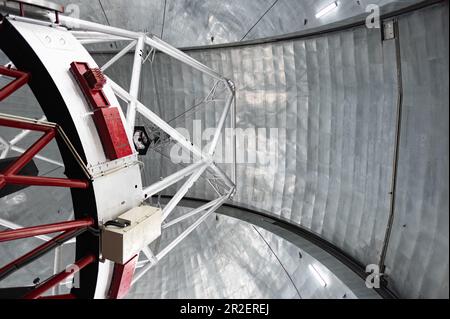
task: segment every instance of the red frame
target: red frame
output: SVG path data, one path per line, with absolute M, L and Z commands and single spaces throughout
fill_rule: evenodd
M 36 226 L 28 227 L 12 230 L 7 230 L 0 232 L 0 242 L 9 241 L 25 238 L 31 237 L 58 232 L 65 231 L 87 227 L 94 225 L 94 220 L 91 218 L 85 218 L 76 220 Z
M 124 297 L 128 292 L 130 290 L 133 277 L 138 258 L 138 255 L 135 255 L 123 265 L 121 264 L 115 263 L 114 268 L 113 275 L 111 280 L 111 284 L 109 290 L 108 297 L 111 299 L 120 299 Z
M 13 240 L 40 235 L 62 231 L 64 232 L 32 250 L 26 254 L 20 257 L 0 268 L 0 280 L 8 276 L 12 273 L 41 256 L 57 245 L 60 245 L 71 238 L 75 237 L 85 231 L 88 227 L 93 226 L 95 222 L 91 217 L 78 220 L 37 226 L 23 228 L 15 230 L 9 230 L 0 232 L 0 242 L 3 241 Z M 35 299 L 48 290 L 61 282 L 73 273 L 78 271 L 96 260 L 95 255 L 90 255 L 73 264 L 77 267 L 71 267 L 70 272 L 64 271 L 54 276 L 38 285 L 30 292 L 23 297 L 26 299 Z M 53 296 L 55 299 L 74 299 L 75 295 L 67 294 L 69 295 Z
M 59 245 L 83 232 L 80 228 L 76 228 L 64 232 L 48 241 L 35 248 L 29 252 L 22 256 L 12 261 L 4 266 L 0 268 L 0 280 L 2 280 L 11 274 L 15 271 L 37 258 L 41 256 L 50 250 Z
M 18 119 L 0 117 L 0 125 L 19 129 L 36 131 L 44 133 L 40 138 L 12 163 L 0 172 L 0 189 L 9 184 L 83 188 L 89 187 L 89 182 L 84 180 L 34 176 L 23 176 L 18 174 L 32 159 L 41 150 L 58 134 L 56 126 L 25 121 Z M 28 227 L 0 232 L 0 242 L 8 241 L 57 232 L 63 232 L 15 260 L 0 268 L 0 281 L 11 273 L 38 258 L 53 248 L 82 233 L 89 227 L 93 226 L 95 222 L 93 218 L 84 218 L 78 220 Z M 69 272 L 64 271 L 39 284 L 24 296 L 25 299 L 37 299 L 44 293 L 71 275 L 97 260 L 95 256 L 91 254 L 77 261 Z M 9 68 L 0 66 L 0 75 L 16 78 L 0 90 L 0 101 L 2 101 L 29 81 L 30 74 Z M 77 297 L 72 294 L 46 297 L 40 299 L 73 299 Z M 23 13 L 23 8 L 21 3 L 21 13 Z
M 31 291 L 26 294 L 22 299 L 37 299 L 44 293 L 58 284 L 71 275 L 76 273 L 96 260 L 95 256 L 91 254 L 78 260 L 74 265 L 76 267 L 70 267 L 70 271 L 65 270 L 47 280 L 41 284 L 39 284 Z M 58 298 L 61 299 L 71 299 L 69 298 Z M 61 296 L 67 296 L 66 294 Z M 56 295 L 52 297 L 57 297 Z
M 29 163 L 36 154 L 40 151 L 56 136 L 57 132 L 56 128 L 46 125 L 26 122 L 14 119 L 0 118 L 0 126 L 4 126 L 9 127 L 28 130 L 39 131 L 45 133 L 41 137 L 20 156 L 0 173 L 0 189 L 8 184 L 27 185 L 64 187 L 79 188 L 86 188 L 89 186 L 89 182 L 84 180 L 61 178 L 34 176 L 25 176 L 17 175 L 21 169 Z
M 0 101 L 2 101 L 18 89 L 28 82 L 30 75 L 29 73 L 24 72 L 9 68 L 8 67 L 0 66 L 0 75 L 16 78 L 14 80 L 2 88 L 0 90 Z

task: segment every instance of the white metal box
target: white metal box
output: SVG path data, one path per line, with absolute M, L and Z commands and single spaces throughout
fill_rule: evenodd
M 119 216 L 116 220 L 129 223 L 129 225 L 122 228 L 114 226 L 102 226 L 101 251 L 103 258 L 122 264 L 126 263 L 129 259 L 140 252 L 145 246 L 149 244 L 161 235 L 161 230 L 162 216 L 161 209 L 150 206 L 140 206 L 134 208 Z

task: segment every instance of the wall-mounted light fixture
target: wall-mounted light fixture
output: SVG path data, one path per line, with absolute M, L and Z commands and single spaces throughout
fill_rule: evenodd
M 333 10 L 337 8 L 338 6 L 338 1 L 335 1 L 318 11 L 315 16 L 317 18 L 319 18 L 329 13 Z

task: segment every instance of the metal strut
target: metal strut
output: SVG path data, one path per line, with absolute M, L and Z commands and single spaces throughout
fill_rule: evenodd
M 30 74 L 28 73 L 13 69 L 8 67 L 0 66 L 0 75 L 3 76 L 11 77 L 15 78 L 14 80 L 2 88 L 0 90 L 0 101 L 2 101 L 21 87 L 28 82 L 29 78 L 30 78 Z
M 85 180 L 62 178 L 35 176 L 25 176 L 19 175 L 20 171 L 31 161 L 33 157 L 43 149 L 52 139 L 56 137 L 58 130 L 50 125 L 38 123 L 32 123 L 9 117 L 0 116 L 0 126 L 36 131 L 44 133 L 39 139 L 11 164 L 2 171 L 0 173 L 0 189 L 8 184 L 23 185 L 50 186 L 61 187 L 86 188 L 89 186 L 89 182 Z

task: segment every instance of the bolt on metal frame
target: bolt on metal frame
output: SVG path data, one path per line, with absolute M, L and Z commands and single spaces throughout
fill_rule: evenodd
M 214 178 L 223 182 L 226 188 L 224 195 L 218 192 L 217 188 L 210 184 L 219 197 L 204 205 L 192 210 L 184 215 L 163 225 L 164 229 L 187 218 L 205 212 L 199 218 L 167 246 L 155 255 L 147 246 L 142 252 L 147 258 L 141 270 L 135 275 L 132 284 L 136 282 L 155 264 L 168 253 L 229 198 L 234 195 L 236 179 L 236 156 L 235 152 L 236 140 L 233 133 L 231 179 L 215 163 L 213 157 L 228 115 L 231 111 L 231 128 L 234 133 L 235 123 L 235 90 L 233 82 L 179 50 L 171 46 L 155 36 L 144 33 L 135 32 L 64 16 L 59 16 L 59 21 L 55 21 L 53 15 L 47 15 L 55 27 L 65 27 L 83 44 L 87 44 L 127 40 L 131 42 L 126 46 L 111 59 L 101 67 L 102 72 L 107 69 L 127 53 L 134 48 L 134 54 L 130 86 L 130 91 L 126 90 L 109 78 L 107 79 L 116 96 L 127 103 L 126 118 L 127 133 L 132 136 L 137 113 L 143 116 L 168 135 L 185 149 L 194 155 L 200 160 L 188 166 L 143 189 L 142 194 L 143 201 L 160 192 L 171 185 L 187 177 L 186 181 L 180 188 L 169 203 L 163 208 L 163 220 L 167 219 L 173 210 L 200 176 L 206 171 L 212 174 Z M 223 83 L 228 93 L 221 115 L 208 150 L 204 152 L 192 143 L 165 121 L 138 100 L 139 87 L 142 65 L 150 56 L 154 56 L 156 50 L 166 54 L 187 65 L 209 76 L 215 80 L 215 86 L 219 83 Z M 9 16 L 14 20 L 48 26 L 46 22 L 23 17 Z M 148 55 L 144 57 L 144 49 L 149 46 L 151 50 Z

